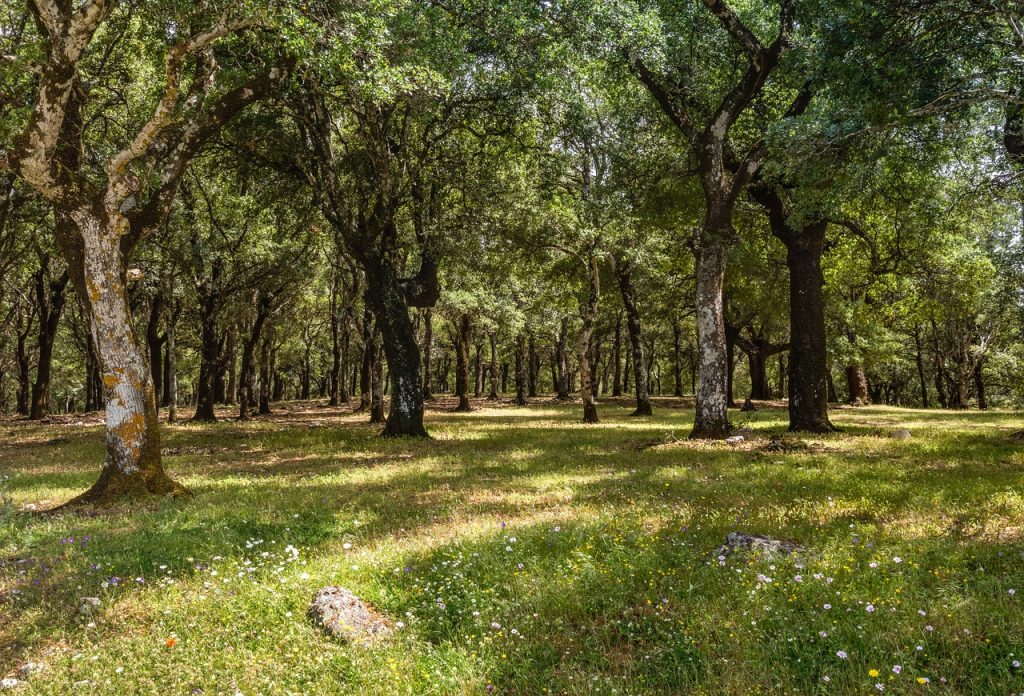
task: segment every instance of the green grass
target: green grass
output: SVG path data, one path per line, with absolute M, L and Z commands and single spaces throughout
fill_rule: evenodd
M 891 693 L 1007 694 L 1024 691 L 1024 603 L 1024 453 L 1011 436 L 1024 422 L 1016 412 L 949 413 L 880 408 L 836 410 L 840 435 L 802 437 L 807 447 L 772 452 L 766 436 L 784 431 L 785 412 L 765 408 L 744 423 L 764 438 L 737 445 L 686 442 L 692 412 L 671 402 L 657 403 L 655 418 L 633 419 L 626 401 L 602 403 L 600 426 L 578 425 L 579 407 L 544 402 L 527 409 L 481 407 L 474 414 L 429 413 L 429 442 L 384 441 L 357 415 L 295 403 L 272 420 L 165 428 L 166 466 L 195 493 L 195 499 L 48 518 L 10 511 L 65 500 L 91 483 L 103 454 L 99 425 L 0 423 L 0 460 L 12 504 L 0 517 L 0 677 L 30 661 L 44 664 L 10 693 L 182 694 L 551 693 L 875 693 L 875 683 Z M 404 627 L 372 648 L 334 643 L 304 618 L 308 602 L 318 587 L 346 585 Z M 795 557 L 772 559 L 731 555 L 720 565 L 714 551 L 732 529 L 795 540 L 806 549 Z M 84 595 L 103 599 L 94 617 L 77 614 Z M 887 437 L 898 426 L 914 433 L 905 443 Z

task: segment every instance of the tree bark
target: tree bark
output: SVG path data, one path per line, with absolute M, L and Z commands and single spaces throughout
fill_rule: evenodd
M 164 343 L 167 335 L 161 336 L 159 331 L 161 318 L 163 314 L 165 304 L 163 292 L 158 290 L 151 299 L 149 316 L 146 327 L 146 340 L 149 352 L 149 357 L 156 402 L 159 406 L 162 402 L 163 382 L 163 363 L 162 359 Z
M 432 376 L 431 369 L 433 334 L 432 309 L 428 307 L 423 311 L 424 333 L 422 353 L 423 357 L 423 396 L 425 400 L 433 400 L 434 398 L 431 387 L 431 378 Z
M 498 388 L 498 372 L 497 345 L 496 334 L 492 330 L 489 334 L 490 359 L 489 368 L 489 388 L 488 400 L 495 401 L 499 399 Z
M 48 416 L 50 411 L 50 384 L 53 349 L 59 323 L 66 299 L 66 287 L 70 277 L 66 271 L 54 281 L 48 282 L 49 259 L 45 256 L 36 278 L 36 292 L 37 312 L 39 317 L 38 332 L 37 376 L 32 389 L 32 397 L 29 418 L 33 420 L 40 420 Z
M 556 378 L 555 382 L 556 398 L 559 400 L 569 400 L 569 380 L 566 350 L 566 345 L 568 330 L 568 318 L 562 318 L 560 325 L 559 330 L 556 336 L 554 362 L 553 369 L 555 370 Z
M 596 400 L 592 384 L 593 372 L 591 361 L 591 343 L 600 295 L 600 268 L 597 256 L 592 250 L 588 257 L 587 271 L 588 291 L 582 313 L 582 325 L 577 344 L 577 356 L 579 364 L 581 397 L 583 402 L 583 423 L 594 424 L 599 422 Z M 568 324 L 563 323 L 563 328 Z
M 700 242 L 697 257 L 696 305 L 698 352 L 696 407 L 695 422 L 690 438 L 719 439 L 727 436 L 730 428 L 728 417 L 728 383 L 726 345 L 722 294 L 725 272 L 727 245 L 714 234 L 708 234 Z
M 870 400 L 867 379 L 863 369 L 859 364 L 851 364 L 846 367 L 846 374 L 848 393 L 848 400 L 851 405 L 866 405 L 870 404 Z M 792 379 L 797 378 L 794 372 Z
M 632 350 L 636 406 L 632 416 L 649 416 L 653 413 L 650 399 L 647 376 L 645 368 L 640 316 L 636 300 L 636 293 L 632 281 L 632 263 L 624 257 L 613 257 L 613 265 L 626 315 L 629 342 Z
M 380 335 L 379 330 L 375 330 L 373 334 L 371 351 L 373 356 L 371 374 L 371 383 L 370 424 L 386 424 L 384 396 L 384 356 L 382 355 Z
M 529 359 L 526 336 L 521 332 L 516 337 L 515 370 L 516 405 L 521 406 L 527 406 L 528 381 L 527 378 L 527 363 Z
M 472 328 L 471 317 L 467 314 L 463 314 L 460 319 L 457 332 L 456 351 L 457 356 L 456 367 L 456 394 L 459 401 L 455 411 L 467 412 L 471 410 L 469 395 L 470 369 L 470 345 L 472 341 Z
M 929 399 L 925 369 L 924 364 L 921 338 L 919 326 L 915 326 L 913 334 L 915 345 L 915 359 L 919 382 L 920 394 L 922 408 L 926 409 L 929 408 Z

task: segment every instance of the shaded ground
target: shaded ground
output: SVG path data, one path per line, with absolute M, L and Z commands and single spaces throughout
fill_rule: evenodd
M 480 401 L 474 414 L 448 413 L 442 401 L 429 414 L 430 442 L 383 441 L 361 415 L 308 403 L 289 404 L 270 418 L 165 428 L 165 463 L 196 495 L 194 500 L 50 519 L 0 511 L 0 675 L 14 675 L 25 693 L 541 693 L 844 693 L 940 691 L 985 694 L 1024 692 L 1024 677 L 1014 661 L 1024 659 L 1024 453 L 1012 434 L 1024 428 L 1020 414 L 864 408 L 835 410 L 842 434 L 793 438 L 784 434 L 785 412 L 774 407 L 733 417 L 754 436 L 739 445 L 687 442 L 692 413 L 681 400 L 656 401 L 654 418 L 631 418 L 629 400 L 601 402 L 601 425 L 578 425 L 579 407 L 543 400 L 526 409 Z M 0 419 L 0 464 L 14 509 L 51 506 L 84 489 L 97 474 L 103 442 L 98 419 L 69 416 L 47 426 Z M 345 585 L 405 626 L 374 649 L 334 644 L 302 618 L 314 590 L 329 583 Z M 714 551 L 733 529 L 792 539 L 806 552 L 788 559 L 716 558 Z M 100 597 L 99 612 L 79 614 L 84 596 Z M 44 665 L 28 677 L 15 674 L 28 661 Z M 913 432 L 906 443 L 888 437 L 895 427 Z

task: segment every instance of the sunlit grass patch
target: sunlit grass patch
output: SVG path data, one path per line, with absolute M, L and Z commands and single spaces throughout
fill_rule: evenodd
M 955 414 L 885 408 L 839 409 L 833 416 L 844 432 L 826 436 L 785 436 L 785 412 L 763 408 L 740 423 L 757 437 L 741 445 L 685 441 L 691 412 L 661 404 L 653 418 L 632 419 L 624 401 L 603 406 L 601 427 L 579 425 L 578 405 L 542 404 L 525 410 L 480 402 L 470 415 L 431 411 L 429 441 L 382 441 L 359 415 L 297 403 L 271 420 L 175 426 L 164 431 L 167 467 L 196 493 L 195 499 L 50 518 L 10 513 L 0 518 L 0 673 L 17 678 L 24 693 L 487 693 L 878 693 L 923 693 L 925 689 L 978 694 L 1023 692 L 1024 602 L 1024 461 L 1010 434 L 1024 427 L 1015 413 Z M 97 424 L 64 429 L 5 422 L 3 465 L 13 509 L 61 501 L 89 484 L 103 453 Z M 322 585 L 345 585 L 402 626 L 374 648 L 341 645 L 322 634 L 304 618 L 310 597 Z M 764 534 L 798 543 L 802 552 L 778 558 L 716 553 L 729 530 Z M 96 613 L 80 614 L 82 596 L 101 599 Z M 792 438 L 800 447 L 768 448 L 774 437 Z M 29 661 L 45 666 L 26 676 L 15 672 Z M 892 429 L 910 428 L 910 441 L 893 440 Z

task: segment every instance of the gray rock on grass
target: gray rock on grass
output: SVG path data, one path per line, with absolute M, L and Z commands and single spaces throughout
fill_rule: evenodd
M 899 429 L 892 432 L 891 437 L 897 440 L 908 440 L 911 438 L 911 434 L 909 430 L 905 429 Z
M 345 588 L 330 586 L 317 591 L 308 610 L 308 615 L 313 622 L 328 633 L 347 642 L 368 643 L 391 633 L 392 628 L 388 620 Z
M 726 542 L 716 552 L 716 556 L 725 556 L 732 552 L 745 551 L 758 552 L 765 556 L 787 555 L 801 550 L 800 546 L 792 542 L 772 538 L 765 536 L 734 532 L 730 532 L 726 538 Z

